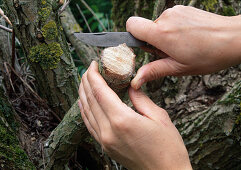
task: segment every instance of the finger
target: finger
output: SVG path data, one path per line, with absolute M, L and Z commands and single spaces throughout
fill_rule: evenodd
M 82 106 L 82 110 L 81 111 L 86 117 L 91 126 L 97 134 L 99 137 L 100 135 L 100 130 L 99 126 L 94 117 L 90 109 L 87 101 L 85 91 L 84 93 L 83 82 L 82 84 L 81 82 L 79 91 L 80 101 Z
M 163 59 L 157 60 L 153 62 L 147 64 L 141 67 L 134 78 L 131 82 L 131 86 L 135 89 L 139 89 L 144 83 L 153 80 L 158 79 L 158 78 L 170 75 L 179 75 L 180 73 L 181 67 L 183 67 L 184 66 L 178 63 L 174 60 L 170 58 L 165 58 Z
M 83 75 L 82 80 L 83 86 L 86 96 L 88 104 L 92 113 L 94 117 L 94 118 L 99 126 L 100 130 L 100 132 L 105 131 L 110 128 L 110 124 L 108 119 L 107 117 L 101 108 L 99 104 L 94 96 L 92 92 L 92 90 L 88 81 L 87 76 L 89 68 L 86 73 Z
M 146 19 L 141 17 L 131 17 L 127 20 L 126 25 L 126 30 L 132 34 L 135 37 L 140 40 L 147 42 L 152 45 L 156 46 L 157 44 L 157 42 L 161 37 L 157 39 L 158 38 L 153 38 L 159 36 L 160 33 L 158 31 L 158 25 L 151 20 Z
M 84 111 L 81 111 L 81 115 L 82 119 L 84 122 L 89 132 L 97 141 L 98 142 L 100 143 L 100 140 L 97 134 L 90 124 L 88 120 L 83 112 Z M 80 101 L 78 101 L 79 106 L 81 109 L 82 110 L 81 106 L 82 108 L 82 106 Z
M 125 112 L 126 113 L 122 113 L 126 108 L 127 106 L 123 103 L 122 102 L 115 92 L 110 88 L 100 74 L 98 70 L 98 65 L 96 61 L 92 62 L 88 70 L 87 78 L 93 95 L 103 111 L 107 116 L 110 121 L 111 117 L 116 115 L 117 114 L 128 114 Z
M 159 57 L 160 58 L 168 58 L 169 56 L 167 54 L 160 50 L 152 46 L 142 46 L 141 49 L 144 50 L 144 51 L 152 54 Z
M 136 90 L 130 87 L 128 92 L 132 103 L 133 103 L 133 105 L 137 110 L 140 114 L 149 118 L 156 121 L 160 121 L 165 122 L 170 121 L 169 115 L 168 115 L 166 111 L 158 106 L 140 90 Z

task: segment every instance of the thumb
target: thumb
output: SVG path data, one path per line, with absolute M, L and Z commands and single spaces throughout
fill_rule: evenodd
M 163 109 L 158 106 L 140 90 L 136 90 L 130 87 L 129 90 L 129 94 L 131 101 L 132 102 L 134 107 L 136 108 L 138 112 L 144 116 L 156 121 L 160 121 L 165 122 L 170 121 L 170 119 L 168 113 Z
M 132 34 L 132 35 L 138 39 L 149 43 L 150 44 L 155 46 L 155 42 L 153 38 L 153 37 L 157 37 L 158 34 L 159 36 L 158 29 L 157 30 L 158 26 L 154 21 L 150 20 L 140 17 L 131 17 L 127 20 L 126 25 L 126 30 Z
M 158 60 L 147 64 L 143 66 L 138 70 L 136 75 L 134 78 L 131 82 L 131 87 L 135 88 L 133 89 L 138 89 L 146 82 L 157 79 L 161 77 L 162 77 L 170 75 L 178 75 L 180 70 L 180 64 L 178 63 L 174 60 L 170 58 L 166 58 Z

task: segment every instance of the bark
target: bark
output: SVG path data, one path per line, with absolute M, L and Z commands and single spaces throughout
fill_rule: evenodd
M 15 119 L 16 114 L 13 109 L 6 96 L 4 91 L 2 82 L 0 80 L 0 140 L 0 162 L 1 170 L 6 170 L 10 169 L 14 170 L 17 169 L 21 170 L 28 169 L 35 169 L 35 167 L 31 161 L 29 159 L 27 155 L 20 145 L 17 135 L 18 128 L 17 130 L 18 125 Z
M 241 111 L 240 107 L 241 95 L 241 81 L 239 80 L 235 83 L 234 87 L 219 100 L 206 110 L 201 112 L 197 112 L 191 115 L 188 115 L 183 118 L 174 120 L 174 123 L 180 132 L 184 140 L 184 142 L 188 150 L 191 161 L 194 169 L 241 169 L 240 159 L 241 160 L 240 148 L 241 120 Z
M 98 58 L 97 54 L 94 48 L 85 44 L 76 38 L 74 35 L 75 32 L 81 32 L 81 29 L 74 17 L 69 7 L 67 7 L 65 11 L 61 14 L 61 22 L 65 33 L 70 42 L 71 43 L 80 59 L 85 66 L 88 67 L 91 62 L 91 61 L 96 60 L 97 62 Z
M 79 81 L 77 76 L 77 72 L 70 54 L 58 17 L 57 11 L 60 5 L 58 1 L 43 0 L 33 1 L 14 1 L 4 0 L 5 12 L 12 22 L 16 35 L 20 41 L 27 60 L 30 63 L 32 71 L 35 75 L 39 93 L 44 98 L 48 101 L 49 106 L 62 118 L 76 100 L 78 96 L 77 92 Z
M 62 121 L 58 126 L 51 134 L 47 140 L 44 146 L 45 147 L 46 165 L 46 170 L 49 169 L 54 169 L 59 170 L 64 169 L 68 169 L 67 164 L 71 156 L 80 144 L 81 140 L 83 142 L 87 137 L 88 136 L 88 132 L 86 129 L 81 117 L 77 102 L 75 102 L 72 107 L 65 116 Z

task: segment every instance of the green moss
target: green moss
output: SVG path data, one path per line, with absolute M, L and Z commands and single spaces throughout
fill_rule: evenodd
M 35 169 L 34 166 L 29 160 L 26 154 L 20 146 L 17 138 L 15 133 L 16 129 L 16 124 L 14 120 L 13 110 L 12 110 L 11 106 L 8 101 L 4 95 L 4 91 L 3 91 L 0 86 L 0 169 L 3 170 L 13 169 L 14 170 L 22 170 Z M 7 122 L 11 126 L 9 127 L 7 126 Z
M 232 6 L 224 6 L 223 9 L 223 13 L 221 13 L 225 16 L 235 16 L 236 14 L 236 13 Z
M 17 125 L 14 120 L 14 115 L 12 114 L 13 112 L 10 105 L 8 101 L 4 95 L 4 92 L 2 88 L 0 86 L 0 113 L 3 115 L 7 122 L 9 122 L 10 128 L 14 130 L 16 129 Z
M 238 115 L 236 120 L 235 121 L 235 122 L 237 125 L 240 124 L 241 120 L 241 111 L 239 115 Z M 240 106 L 241 108 L 241 103 Z
M 0 164 L 2 169 L 35 169 L 33 165 L 29 160 L 26 154 L 23 150 L 19 145 L 19 143 L 14 133 L 7 129 L 1 120 L 0 121 Z
M 216 0 L 204 0 L 202 3 L 204 6 L 206 10 L 207 11 L 214 12 L 215 10 L 215 5 L 219 2 Z
M 50 21 L 46 24 L 45 24 L 41 30 L 42 30 L 42 33 L 45 39 L 48 40 L 54 40 L 58 35 L 57 25 L 56 25 L 55 21 Z
M 241 101 L 241 82 L 237 83 L 235 86 L 237 85 L 237 89 L 236 89 L 231 93 L 229 94 L 225 100 L 223 100 L 219 101 L 219 103 L 227 105 L 234 104 L 240 105 Z
M 33 62 L 39 63 L 42 68 L 45 69 L 52 69 L 56 68 L 60 60 L 60 56 L 63 55 L 63 51 L 59 43 L 55 42 L 48 44 L 43 43 L 39 45 L 32 47 L 30 51 L 29 59 Z

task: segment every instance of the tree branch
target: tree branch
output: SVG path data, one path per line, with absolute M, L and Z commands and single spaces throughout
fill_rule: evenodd
M 12 33 L 13 30 L 9 28 L 2 25 L 0 25 L 0 29 L 2 29 L 8 32 Z
M 74 17 L 69 7 L 67 7 L 65 11 L 62 13 L 61 18 L 61 22 L 66 35 L 73 46 L 75 48 L 76 52 L 80 59 L 87 68 L 91 62 L 91 61 L 96 60 L 97 62 L 98 58 L 97 54 L 95 51 L 91 46 L 88 46 L 82 42 L 74 36 L 74 32 L 81 32 L 81 29 Z

